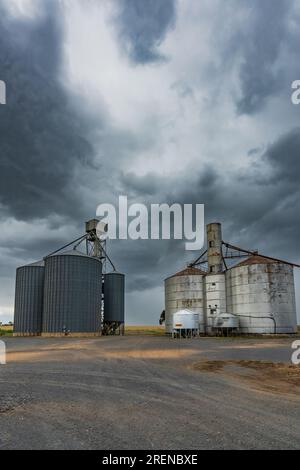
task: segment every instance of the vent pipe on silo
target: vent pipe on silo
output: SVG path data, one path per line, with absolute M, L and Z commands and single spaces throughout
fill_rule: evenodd
M 211 223 L 207 225 L 207 244 L 208 248 L 207 252 L 208 266 L 208 273 L 218 273 L 223 272 L 223 268 L 222 245 L 222 229 L 220 223 Z

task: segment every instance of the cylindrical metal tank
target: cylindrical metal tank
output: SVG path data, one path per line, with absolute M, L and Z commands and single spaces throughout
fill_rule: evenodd
M 203 279 L 206 273 L 205 272 L 193 267 L 189 267 L 165 280 L 165 327 L 166 333 L 172 333 L 173 323 L 173 314 L 179 310 L 188 309 L 198 314 L 199 318 L 199 329 L 200 333 L 205 333 L 204 300 Z
M 237 330 L 239 326 L 239 317 L 226 313 L 224 313 L 216 317 L 214 324 L 214 328 L 221 329 L 233 330 Z
M 101 324 L 101 305 L 102 283 L 102 263 L 96 258 L 88 256 L 73 249 L 73 250 L 56 254 L 45 258 L 45 281 L 44 292 L 43 323 L 42 336 L 57 336 L 66 334 L 75 335 L 96 335 L 100 334 Z
M 217 317 L 227 312 L 226 291 L 226 284 L 225 273 L 220 273 L 216 274 L 208 274 L 205 278 L 205 298 L 206 312 L 205 310 L 206 318 L 206 333 L 211 333 L 214 326 L 215 320 Z
M 180 330 L 198 330 L 199 322 L 198 314 L 194 312 L 187 310 L 181 310 L 173 314 L 173 330 L 177 329 Z
M 120 324 L 124 324 L 125 320 L 125 275 L 117 272 L 112 272 L 104 275 L 104 323 L 112 323 L 116 322 Z
M 42 330 L 43 291 L 44 289 L 44 264 L 43 260 L 38 262 L 18 268 L 16 272 L 15 306 L 14 313 L 14 336 L 31 336 L 40 335 Z
M 228 270 L 226 274 L 227 286 L 228 312 L 239 316 L 240 330 L 243 333 L 262 334 L 285 333 L 297 333 L 297 323 L 295 297 L 293 267 L 287 264 L 271 260 L 257 255 L 253 255 L 248 259 Z

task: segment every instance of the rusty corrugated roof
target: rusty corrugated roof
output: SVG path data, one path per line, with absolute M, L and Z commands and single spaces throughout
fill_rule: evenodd
M 280 263 L 280 261 L 274 259 L 266 258 L 262 256 L 258 255 L 253 255 L 251 256 L 245 260 L 234 266 L 235 267 L 245 266 L 249 265 L 260 264 L 269 264 Z
M 179 276 L 196 275 L 205 275 L 208 273 L 204 271 L 194 267 L 188 267 L 178 272 L 171 276 L 169 276 L 169 278 Z

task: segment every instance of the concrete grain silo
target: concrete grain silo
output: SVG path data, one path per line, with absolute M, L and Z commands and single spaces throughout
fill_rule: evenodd
M 207 254 L 208 272 L 205 277 L 205 303 L 206 309 L 205 313 L 206 323 L 206 333 L 211 333 L 217 317 L 227 312 L 226 291 L 226 281 L 224 269 L 224 265 L 222 255 L 222 238 L 221 223 L 212 223 L 207 225 Z
M 226 274 L 227 292 L 227 308 L 229 312 L 239 317 L 240 328 L 240 332 L 254 334 L 293 333 L 297 333 L 297 324 L 293 270 L 293 266 L 288 264 L 257 255 L 252 255 L 249 258 L 228 270 Z
M 206 332 L 211 333 L 214 326 L 217 317 L 227 312 L 227 303 L 226 292 L 225 273 L 220 273 L 218 274 L 206 274 L 204 283 L 205 289 L 206 321 Z
M 60 336 L 65 334 L 76 335 L 88 335 L 95 336 L 100 334 L 101 326 L 101 306 L 102 284 L 102 264 L 100 260 L 94 257 L 89 256 L 73 249 L 69 251 L 56 254 L 45 258 L 45 279 L 44 292 L 43 323 L 42 336 Z
M 33 336 L 40 335 L 42 330 L 42 317 L 43 301 L 44 279 L 44 274 L 45 270 L 43 260 L 35 263 L 20 267 L 16 271 L 15 307 L 14 312 L 14 336 Z
M 187 309 L 199 314 L 199 329 L 200 333 L 204 333 L 205 329 L 204 308 L 204 296 L 203 281 L 205 272 L 193 267 L 188 267 L 165 280 L 165 325 L 166 333 L 172 333 L 173 323 L 173 314 L 180 310 Z
M 293 263 L 261 255 L 256 251 L 250 251 L 223 241 L 221 223 L 209 223 L 207 227 L 207 247 L 187 269 L 165 280 L 165 326 L 167 334 L 172 332 L 172 318 L 173 314 L 185 308 L 195 311 L 195 305 L 197 305 L 201 325 L 200 329 L 207 334 L 233 334 L 238 332 L 244 334 L 292 334 L 297 332 L 297 319 L 293 268 L 300 266 Z M 235 259 L 248 258 L 234 265 Z M 197 270 L 197 266 L 205 266 L 203 271 Z M 195 275 L 194 282 L 191 275 Z M 191 306 L 194 298 L 194 307 Z

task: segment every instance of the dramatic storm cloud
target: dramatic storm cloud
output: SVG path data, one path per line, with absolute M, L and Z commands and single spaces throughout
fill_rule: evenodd
M 82 233 L 84 220 L 95 216 L 97 204 L 116 203 L 120 194 L 127 195 L 130 203 L 205 203 L 206 222 L 217 220 L 223 223 L 223 238 L 246 248 L 258 249 L 268 255 L 299 262 L 298 245 L 300 226 L 297 216 L 300 209 L 300 147 L 299 108 L 291 103 L 291 83 L 300 77 L 298 61 L 300 9 L 298 1 L 190 0 L 9 0 L 0 0 L 1 15 L 0 24 L 1 36 L 0 77 L 7 84 L 7 105 L 0 107 L 0 321 L 12 319 L 15 267 L 38 259 Z M 163 280 L 199 254 L 185 251 L 183 241 L 122 241 L 109 241 L 108 247 L 118 269 L 126 273 L 128 322 L 155 324 L 163 307 Z M 297 273 L 297 296 L 300 301 L 300 277 Z
M 143 64 L 163 60 L 166 58 L 158 51 L 158 46 L 162 43 L 168 31 L 175 24 L 176 6 L 176 0 L 156 0 L 148 1 L 126 0 L 118 0 L 120 10 L 117 17 L 117 21 L 120 32 L 120 40 L 124 45 L 130 57 L 134 62 Z
M 241 88 L 242 96 L 238 103 L 238 109 L 240 113 L 252 113 L 263 107 L 268 97 L 273 94 L 279 91 L 282 85 L 282 73 L 281 64 L 277 62 L 282 44 L 286 37 L 287 31 L 287 22 L 288 16 L 292 3 L 288 0 L 276 1 L 270 0 L 256 1 L 249 3 L 247 15 L 241 29 L 239 36 L 237 39 L 242 49 L 242 61 L 240 69 Z
M 39 16 L 31 21 L 26 18 L 13 18 L 2 8 L 0 24 L 1 36 L 1 48 L 0 63 L 1 77 L 7 84 L 7 105 L 0 108 L 0 131 L 1 135 L 0 146 L 0 202 L 4 210 L 10 215 L 22 220 L 47 217 L 53 214 L 67 214 L 71 207 L 78 206 L 79 196 L 72 188 L 73 177 L 77 167 L 91 164 L 93 160 L 93 148 L 86 138 L 88 122 L 74 112 L 70 101 L 60 82 L 60 73 L 63 35 L 58 4 L 44 1 L 45 10 L 41 9 Z

